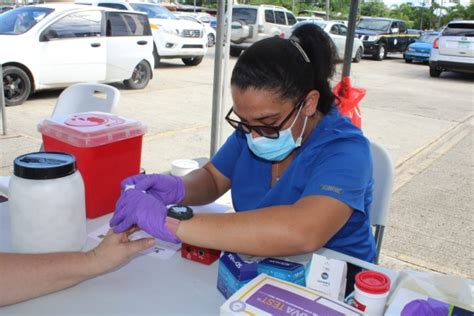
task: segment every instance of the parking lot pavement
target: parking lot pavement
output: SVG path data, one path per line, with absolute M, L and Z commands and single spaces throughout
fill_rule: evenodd
M 472 245 L 469 241 L 472 233 L 472 190 L 472 182 L 458 188 L 454 185 L 462 172 L 467 175 L 472 175 L 472 154 L 469 155 L 467 139 L 472 139 L 472 117 L 474 109 L 474 80 L 472 76 L 444 72 L 440 78 L 429 78 L 428 66 L 420 64 L 405 64 L 401 58 L 391 57 L 381 62 L 364 58 L 361 63 L 352 65 L 352 81 L 354 85 L 367 88 L 367 95 L 361 103 L 364 132 L 368 137 L 386 147 L 391 154 L 396 166 L 397 174 L 391 210 L 382 255 L 382 263 L 397 268 L 410 267 L 418 269 L 426 269 L 472 276 L 466 261 L 446 261 L 447 251 L 472 259 Z M 146 89 L 138 91 L 121 90 L 121 99 L 118 110 L 119 114 L 137 119 L 148 125 L 148 132 L 144 139 L 142 165 L 149 173 L 169 170 L 172 159 L 209 156 L 212 101 L 213 51 L 211 49 L 202 64 L 196 67 L 186 67 L 178 60 L 166 61 L 154 71 L 154 78 Z M 37 150 L 41 138 L 35 127 L 40 120 L 50 115 L 60 91 L 50 91 L 36 94 L 24 105 L 7 108 L 8 137 L 0 136 L 0 175 L 12 174 L 12 158 L 26 152 Z M 438 232 L 449 219 L 450 228 L 443 230 L 453 238 L 437 239 L 434 248 L 427 247 L 429 232 Z M 451 202 L 449 207 L 439 204 L 429 193 L 439 195 L 440 190 L 452 197 L 459 197 L 459 203 Z M 457 153 L 464 151 L 466 160 L 455 168 L 449 168 L 463 155 Z M 417 230 L 409 227 L 412 223 L 425 224 L 417 235 Z M 451 263 L 449 269 L 442 269 L 443 262 Z M 230 133 L 230 128 L 224 123 L 224 134 Z M 438 186 L 442 175 L 446 187 Z M 230 70 L 237 59 L 230 58 Z M 228 99 L 224 107 L 229 108 L 232 101 Z M 457 234 L 450 234 L 450 229 L 455 229 Z M 457 214 L 448 218 L 446 214 Z M 435 173 L 439 169 L 441 174 Z
M 474 130 L 471 125 L 467 134 L 453 147 L 427 168 L 414 176 L 412 180 L 395 192 L 392 198 L 390 219 L 388 224 L 383 252 L 382 264 L 396 267 L 402 262 L 408 262 L 416 269 L 426 269 L 473 278 L 474 272 L 472 263 L 474 258 L 474 250 L 472 238 L 473 232 L 473 218 L 472 205 L 474 171 L 473 166 L 473 144 Z

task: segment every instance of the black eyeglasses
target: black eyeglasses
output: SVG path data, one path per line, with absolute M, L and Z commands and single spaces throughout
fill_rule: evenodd
M 285 124 L 292 116 L 296 110 L 297 110 L 303 105 L 305 100 L 304 101 L 304 97 L 293 109 L 285 118 L 280 124 L 276 126 L 256 125 L 250 125 L 246 123 L 229 118 L 232 112 L 233 112 L 233 108 L 230 109 L 225 118 L 226 121 L 235 129 L 240 132 L 247 134 L 251 133 L 253 131 L 266 138 L 275 139 L 279 138 L 279 133 L 282 128 Z

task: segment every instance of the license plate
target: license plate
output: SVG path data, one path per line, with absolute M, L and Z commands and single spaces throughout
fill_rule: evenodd
M 470 42 L 466 41 L 467 42 L 461 41 L 459 41 L 458 44 L 458 48 L 469 48 L 470 46 Z

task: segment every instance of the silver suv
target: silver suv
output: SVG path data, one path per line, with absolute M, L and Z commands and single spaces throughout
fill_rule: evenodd
M 292 27 L 297 21 L 292 12 L 282 7 L 277 6 L 263 5 L 256 6 L 250 5 L 234 5 L 232 11 L 231 40 L 230 51 L 230 55 L 234 57 L 238 57 L 242 51 L 255 42 L 259 40 L 277 35 L 282 35 Z
M 470 73 L 474 73 L 474 20 L 466 21 L 455 21 L 448 23 L 439 36 L 433 43 L 429 64 L 430 65 L 429 70 L 431 77 L 439 77 L 443 71 L 452 71 Z

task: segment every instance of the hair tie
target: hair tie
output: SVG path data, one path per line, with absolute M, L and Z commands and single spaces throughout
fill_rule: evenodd
M 301 47 L 299 39 L 295 36 L 291 36 L 289 39 L 289 40 L 298 50 L 301 54 L 306 63 L 310 63 L 310 60 L 302 47 Z

